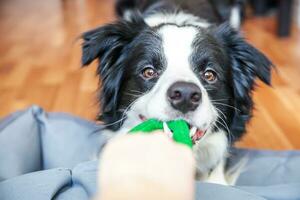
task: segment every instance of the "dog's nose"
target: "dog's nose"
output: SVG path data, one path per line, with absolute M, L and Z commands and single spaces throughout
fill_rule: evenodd
M 170 103 L 171 103 L 172 107 L 182 112 L 182 113 L 186 113 L 190 111 L 194 111 L 199 105 L 201 101 L 202 97 L 202 94 L 200 89 L 196 84 L 187 82 L 177 82 L 170 86 L 170 87 L 167 92 L 167 96 Z

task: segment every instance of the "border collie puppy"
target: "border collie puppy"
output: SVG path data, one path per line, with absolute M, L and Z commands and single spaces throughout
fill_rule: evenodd
M 130 129 L 145 120 L 151 118 L 167 121 L 181 118 L 185 120 L 190 124 L 190 134 L 194 144 L 193 151 L 197 164 L 198 179 L 206 181 L 227 184 L 224 173 L 224 168 L 229 147 L 244 134 L 246 124 L 251 117 L 253 103 L 251 95 L 257 78 L 270 85 L 270 73 L 272 66 L 271 62 L 258 50 L 245 41 L 237 31 L 230 23 L 224 22 L 224 18 L 218 11 L 218 7 L 207 0 L 171 0 L 167 1 L 157 0 L 118 0 L 116 6 L 120 19 L 113 23 L 95 29 L 83 34 L 83 48 L 82 65 L 86 66 L 96 59 L 100 62 L 97 70 L 101 84 L 99 101 L 101 105 L 100 118 L 106 125 L 106 131 L 113 134 L 125 133 Z M 237 19 L 233 20 L 228 16 L 229 21 L 237 22 Z

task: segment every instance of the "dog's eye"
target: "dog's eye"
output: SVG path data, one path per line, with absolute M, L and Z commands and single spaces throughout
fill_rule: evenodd
M 151 67 L 146 67 L 142 72 L 142 74 L 143 78 L 147 79 L 151 79 L 157 77 L 158 75 L 157 71 Z
M 206 70 L 203 75 L 204 79 L 208 82 L 210 83 L 214 83 L 217 79 L 217 75 L 215 71 L 211 70 Z

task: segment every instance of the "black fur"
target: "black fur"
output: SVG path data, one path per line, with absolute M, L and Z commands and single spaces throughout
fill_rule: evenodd
M 265 83 L 269 85 L 271 84 L 271 72 L 272 64 L 269 59 L 265 56 L 258 50 L 244 40 L 237 31 L 233 29 L 227 24 L 223 24 L 218 27 L 215 34 L 219 41 L 223 43 L 225 49 L 230 57 L 231 63 L 230 62 L 231 68 L 232 83 L 234 95 L 234 104 L 233 106 L 237 108 L 235 112 L 232 124 L 230 126 L 231 133 L 235 136 L 238 140 L 245 131 L 246 124 L 252 116 L 253 105 L 252 96 L 252 92 L 254 88 L 256 78 L 258 78 Z
M 113 24 L 110 24 L 103 27 L 97 28 L 88 32 L 84 33 L 82 37 L 84 40 L 82 47 L 82 65 L 85 66 L 90 64 L 95 59 L 99 59 L 99 65 L 96 73 L 101 77 L 101 93 L 99 99 L 102 108 L 101 113 L 102 113 L 101 117 L 105 122 L 109 123 L 121 117 L 121 112 L 118 111 L 119 100 L 119 93 L 125 72 L 123 62 L 129 52 L 126 52 L 125 47 L 139 34 L 139 30 L 144 29 L 146 25 L 141 17 L 137 15 L 132 17 L 131 21 L 121 20 Z

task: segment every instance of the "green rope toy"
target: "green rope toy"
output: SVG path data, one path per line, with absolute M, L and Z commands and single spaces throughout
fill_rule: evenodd
M 192 148 L 193 144 L 192 139 L 191 139 L 189 134 L 190 132 L 189 127 L 186 121 L 184 120 L 175 120 L 167 122 L 162 122 L 158 120 L 154 119 L 150 119 L 148 120 L 143 122 L 135 127 L 128 132 L 132 134 L 139 132 L 149 133 L 154 131 L 157 130 L 165 130 L 163 131 L 170 130 L 166 133 L 171 137 L 172 137 L 175 142 L 183 144 L 191 148 Z

